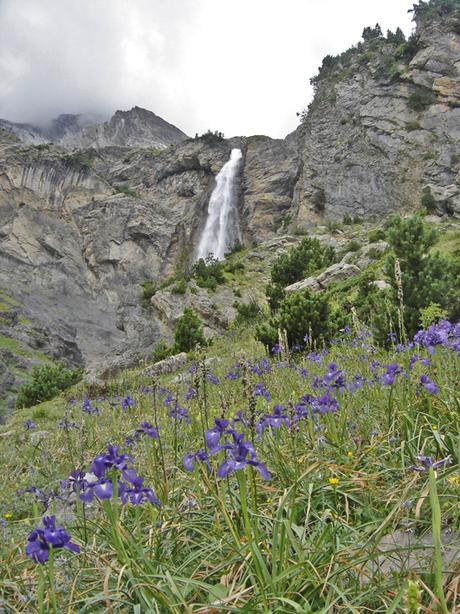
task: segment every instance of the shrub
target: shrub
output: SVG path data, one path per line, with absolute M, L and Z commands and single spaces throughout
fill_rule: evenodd
M 162 339 L 156 343 L 151 353 L 151 360 L 154 362 L 158 362 L 167 358 L 171 356 L 174 351 L 173 347 L 169 345 Z
M 311 200 L 313 205 L 317 212 L 321 212 L 324 211 L 326 202 L 326 198 L 324 190 L 321 188 L 322 189 L 317 189 L 313 194 Z
M 422 128 L 419 122 L 417 121 L 411 121 L 406 124 L 406 130 L 410 132 L 412 131 L 419 130 Z
M 387 238 L 395 254 L 387 258 L 386 270 L 393 289 L 393 303 L 397 305 L 398 282 L 395 276 L 395 259 L 398 258 L 400 262 L 404 307 L 404 319 L 407 333 L 411 336 L 420 328 L 422 310 L 432 304 L 437 304 L 442 309 L 446 310 L 449 317 L 458 318 L 460 314 L 460 271 L 455 262 L 438 254 L 430 254 L 429 250 L 438 241 L 438 232 L 424 224 L 420 215 L 405 219 L 395 216 L 390 221 L 388 225 Z
M 275 312 L 285 297 L 285 293 L 283 285 L 277 283 L 272 284 L 268 284 L 266 287 L 266 295 L 268 303 L 272 312 Z
M 49 365 L 35 366 L 32 371 L 32 382 L 25 384 L 20 388 L 16 401 L 17 408 L 29 407 L 35 404 L 51 399 L 59 394 L 64 390 L 77 383 L 81 379 L 83 371 L 80 369 L 71 370 L 67 369 L 61 364 Z
M 237 303 L 235 307 L 237 311 L 237 316 L 235 320 L 235 324 L 242 324 L 255 321 L 260 318 L 263 314 L 262 308 L 260 306 L 255 300 L 252 300 L 248 303 Z
M 332 247 L 323 247 L 318 240 L 305 237 L 297 246 L 290 248 L 287 252 L 280 255 L 275 261 L 272 267 L 271 274 L 271 279 L 273 283 L 279 284 L 286 286 L 302 279 L 315 270 L 328 266 L 334 262 L 336 256 L 335 251 Z
M 436 97 L 433 91 L 425 87 L 419 86 L 416 91 L 409 96 L 408 100 L 408 104 L 409 108 L 415 111 L 420 112 L 426 110 L 430 106 L 436 101 Z
M 361 246 L 359 242 L 355 240 L 351 240 L 347 245 L 345 249 L 346 252 L 356 252 L 360 250 Z
M 183 314 L 177 321 L 174 332 L 174 350 L 180 352 L 187 352 L 193 349 L 199 345 L 206 345 L 206 341 L 204 337 L 202 323 L 198 316 L 189 308 L 185 308 Z
M 139 198 L 139 194 L 134 190 L 128 186 L 126 185 L 116 185 L 118 186 L 114 186 L 115 193 L 120 193 L 135 198 Z
M 274 344 L 277 340 L 278 329 L 286 331 L 288 342 L 290 346 L 304 343 L 304 338 L 307 333 L 313 341 L 327 341 L 336 333 L 339 327 L 339 320 L 336 314 L 332 312 L 327 295 L 323 293 L 314 294 L 306 289 L 301 291 L 293 293 L 283 300 L 276 315 L 272 317 L 268 323 L 264 323 L 256 329 L 256 337 L 266 345 Z
M 431 190 L 430 186 L 426 186 L 422 191 L 421 202 L 421 206 L 426 209 L 427 212 L 433 212 L 436 208 L 436 202 Z
M 187 285 L 185 279 L 184 280 L 183 278 L 178 280 L 173 284 L 171 288 L 171 292 L 175 294 L 183 295 L 186 293 Z
M 433 324 L 435 324 L 441 320 L 445 319 L 447 316 L 447 310 L 441 308 L 439 304 L 433 303 L 428 306 L 420 310 L 420 324 L 423 329 L 426 329 Z
M 218 260 L 211 255 L 207 255 L 206 259 L 202 259 L 202 258 L 195 262 L 191 270 L 191 274 L 196 280 L 198 286 L 214 290 L 218 284 L 225 282 L 224 271 L 224 263 Z
M 369 242 L 372 243 L 386 239 L 385 238 L 385 231 L 382 229 L 375 229 L 370 232 L 368 236 Z
M 271 310 L 275 311 L 279 306 L 284 297 L 284 287 L 301 280 L 306 277 L 315 270 L 328 266 L 334 262 L 336 258 L 335 250 L 331 247 L 323 247 L 318 240 L 305 237 L 297 246 L 290 248 L 287 252 L 280 255 L 275 261 L 272 267 L 271 274 L 271 283 L 266 286 L 266 294 Z
M 141 302 L 143 307 L 146 308 L 150 307 L 150 299 L 154 296 L 158 289 L 157 285 L 154 281 L 146 280 L 140 284 L 142 289 L 142 295 Z

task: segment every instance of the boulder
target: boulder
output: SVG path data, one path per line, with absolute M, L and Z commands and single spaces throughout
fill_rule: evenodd
M 339 262 L 330 266 L 316 278 L 317 281 L 322 288 L 326 288 L 335 283 L 339 283 L 356 276 L 362 272 L 360 270 L 356 265 Z

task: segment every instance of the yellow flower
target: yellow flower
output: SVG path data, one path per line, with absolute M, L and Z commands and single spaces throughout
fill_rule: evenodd
M 5 515 L 4 513 L 4 518 L 8 520 L 12 518 L 14 516 L 10 513 L 6 513 Z
M 328 480 L 330 485 L 333 486 L 337 486 L 339 484 L 339 480 L 338 479 L 333 477 L 329 477 Z
M 352 451 L 348 451 L 347 453 L 347 457 L 350 458 L 354 457 L 353 456 L 353 452 Z
M 448 482 L 453 486 L 459 486 L 460 484 L 460 480 L 459 476 L 452 476 L 448 478 Z
M 437 430 L 437 426 L 436 425 L 432 425 L 432 430 Z

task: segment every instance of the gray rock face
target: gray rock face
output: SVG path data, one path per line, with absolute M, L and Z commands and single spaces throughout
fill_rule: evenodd
M 316 277 L 310 277 L 290 285 L 285 288 L 286 295 L 288 295 L 301 290 L 307 289 L 313 292 L 318 292 L 325 289 L 334 284 L 342 282 L 350 278 L 355 277 L 361 273 L 361 271 L 356 265 L 345 263 L 343 261 L 332 265 Z

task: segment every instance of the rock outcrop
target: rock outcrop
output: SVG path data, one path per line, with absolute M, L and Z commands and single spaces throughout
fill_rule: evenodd
M 345 215 L 378 218 L 391 212 L 419 209 L 423 189 L 430 189 L 438 209 L 460 217 L 460 61 L 460 34 L 458 9 L 446 14 L 430 9 L 429 14 L 417 11 L 417 32 L 410 44 L 403 45 L 377 37 L 355 47 L 335 59 L 328 55 L 316 80 L 317 92 L 299 130 L 301 169 L 295 190 L 293 218 L 300 227 L 307 228 L 324 217 L 341 222 Z

